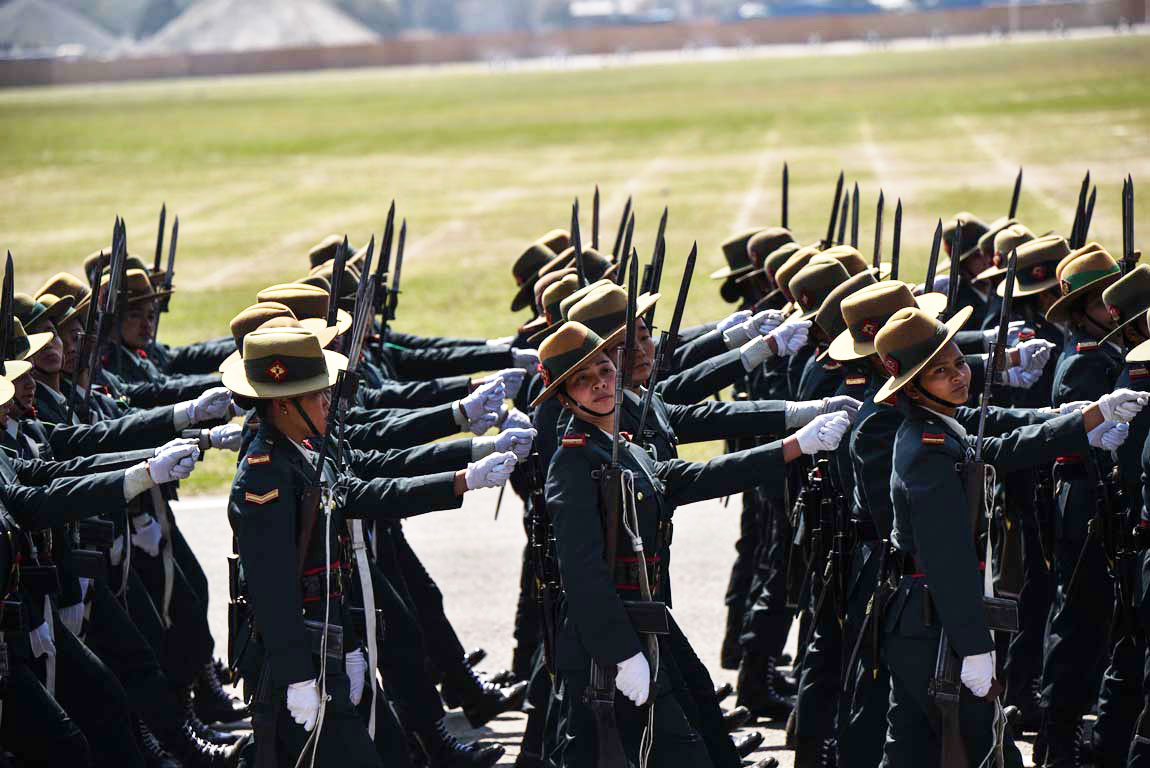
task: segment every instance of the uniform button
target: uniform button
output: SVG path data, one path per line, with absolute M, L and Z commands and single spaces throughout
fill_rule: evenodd
M 642 491 L 638 491 L 636 495 L 637 496 L 637 500 L 642 501 L 644 497 L 644 495 Z

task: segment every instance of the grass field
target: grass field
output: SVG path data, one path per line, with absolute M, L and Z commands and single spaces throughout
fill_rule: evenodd
M 160 201 L 182 220 L 176 296 L 161 333 L 169 343 L 222 335 L 228 319 L 265 285 L 303 275 L 307 247 L 331 232 L 347 232 L 355 244 L 380 231 L 392 196 L 410 225 L 398 328 L 476 336 L 507 335 L 525 318 L 509 316 L 510 263 L 526 243 L 553 226 L 567 226 L 571 198 L 579 194 L 588 210 L 593 184 L 601 184 L 608 241 L 627 194 L 636 195 L 637 244 L 646 259 L 660 211 L 669 205 L 667 284 L 677 283 L 691 240 L 698 240 L 701 257 L 686 321 L 719 317 L 727 310 L 704 276 L 723 262 L 717 245 L 735 228 L 778 222 L 778 176 L 784 159 L 791 169 L 791 223 L 800 239 L 813 240 L 824 232 L 832 184 L 840 168 L 861 186 L 864 208 L 861 242 L 870 244 L 878 188 L 886 192 L 888 244 L 894 198 L 904 200 L 903 277 L 921 277 L 935 219 L 965 208 L 987 219 L 1005 213 L 1015 169 L 1026 166 L 1020 215 L 1034 231 L 1068 230 L 1081 175 L 1089 167 L 1100 188 L 1092 235 L 1118 251 L 1120 181 L 1127 172 L 1146 182 L 1135 200 L 1140 226 L 1150 211 L 1150 37 L 1119 37 L 907 52 L 734 60 L 518 73 L 361 71 L 0 92 L 0 234 L 17 259 L 17 289 L 32 289 L 55 270 L 77 270 L 81 258 L 109 239 L 114 214 L 126 216 L 131 250 L 151 256 Z M 216 487 L 229 470 L 215 462 L 196 487 Z

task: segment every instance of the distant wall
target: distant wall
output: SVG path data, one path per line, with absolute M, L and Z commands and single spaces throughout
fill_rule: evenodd
M 247 74 L 317 69 L 430 64 L 557 55 L 606 54 L 628 51 L 675 50 L 691 47 L 756 45 L 832 41 L 978 34 L 1011 29 L 1012 21 L 1018 31 L 1141 23 L 1147 21 L 1147 0 L 1092 0 L 1015 7 L 999 6 L 922 12 L 792 17 L 731 23 L 701 22 L 557 30 L 538 34 L 524 33 L 386 41 L 375 44 L 321 48 L 296 48 L 236 53 L 191 54 L 104 60 L 80 59 L 0 60 L 0 86 L 42 85 L 178 77 Z

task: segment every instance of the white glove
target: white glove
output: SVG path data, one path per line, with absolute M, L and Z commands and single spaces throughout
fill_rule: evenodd
M 499 435 L 495 436 L 495 451 L 502 452 L 510 452 L 514 453 L 518 461 L 525 460 L 530 453 L 533 441 L 537 434 L 536 429 L 505 429 Z
M 349 681 L 349 699 L 353 706 L 358 706 L 362 698 L 367 670 L 367 658 L 360 648 L 345 655 L 345 668 Z
M 234 424 L 225 424 L 212 427 L 209 434 L 211 447 L 214 448 L 234 451 L 238 451 L 241 442 L 242 432 L 242 426 Z
M 828 413 L 841 412 L 846 413 L 849 418 L 853 422 L 862 404 L 861 401 L 849 396 L 843 395 L 824 398 L 821 413 L 825 414 Z
M 740 359 L 744 368 L 748 373 L 752 372 L 775 354 L 768 341 L 767 336 L 757 336 L 739 347 Z
M 1007 336 L 1007 346 L 1013 346 L 1017 341 L 1021 332 L 1025 329 L 1025 322 L 1020 320 L 1009 321 Z M 995 327 L 982 331 L 987 345 L 994 343 L 997 339 L 999 327 Z
M 1054 344 L 1043 339 L 1036 338 L 1021 343 L 1013 348 L 1019 352 L 1019 364 L 1021 368 L 1030 371 L 1037 371 L 1041 372 L 1049 361 L 1052 352 L 1055 348 Z
M 56 648 L 54 640 L 54 635 L 50 617 L 46 617 L 46 620 L 40 624 L 37 628 L 28 633 L 28 638 L 30 642 L 32 653 L 36 659 L 45 654 L 56 656 Z
M 1062 405 L 1058 409 L 1058 415 L 1064 415 L 1076 412 L 1085 408 L 1092 404 L 1092 401 L 1073 401 Z
M 498 426 L 498 414 L 486 413 L 476 419 L 469 421 L 467 425 L 468 431 L 478 436 L 483 435 L 492 428 Z
M 1012 388 L 1029 389 L 1041 378 L 1042 374 L 1041 368 L 1036 371 L 1028 370 L 1018 367 L 1012 367 L 1000 372 L 999 379 L 1000 383 Z
M 513 367 L 531 371 L 535 371 L 540 361 L 537 349 L 529 349 L 511 348 L 512 363 Z
M 485 344 L 489 346 L 507 346 L 513 343 L 516 337 L 515 335 L 508 335 L 510 336 L 499 337 L 491 339 L 485 340 Z
M 1144 392 L 1138 392 L 1128 389 L 1118 389 L 1099 398 L 1098 405 L 1105 420 L 1129 421 L 1134 418 L 1146 405 L 1150 395 Z
M 315 726 L 320 706 L 320 694 L 315 678 L 307 681 L 290 684 L 286 692 L 286 705 L 294 721 L 304 727 L 305 731 L 310 732 Z
M 729 315 L 716 323 L 716 330 L 723 333 L 737 325 L 741 324 L 750 318 L 752 313 L 747 310 L 740 310 Z
M 991 652 L 970 656 L 963 657 L 960 676 L 962 682 L 977 698 L 984 698 L 990 690 L 992 684 L 994 671 L 994 660 Z
M 1088 433 L 1088 442 L 1091 447 L 1107 450 L 1115 450 L 1124 443 L 1129 433 L 1129 422 L 1107 420 L 1103 422 Z
M 170 449 L 182 446 L 193 446 L 198 447 L 199 441 L 194 438 L 181 438 L 171 440 L 155 449 L 153 455 L 158 456 Z
M 650 667 L 644 653 L 640 652 L 621 662 L 617 666 L 615 681 L 616 689 L 630 700 L 636 706 L 641 706 L 647 701 L 650 691 Z
M 186 415 L 189 423 L 194 424 L 223 418 L 228 415 L 232 400 L 232 393 L 224 387 L 216 387 L 206 391 L 193 400 L 186 403 Z
M 458 401 L 458 407 L 468 422 L 472 422 L 488 414 L 497 415 L 500 411 L 506 395 L 506 390 L 502 378 L 497 378 L 482 384 L 469 394 Z
M 471 490 L 502 485 L 509 478 L 517 463 L 516 454 L 509 452 L 496 452 L 468 465 L 465 471 L 465 478 L 467 489 Z
M 505 410 L 501 427 L 504 429 L 529 429 L 533 427 L 531 419 L 523 412 L 516 408 L 512 407 Z
M 844 412 L 838 411 L 833 413 L 823 414 L 817 416 L 810 422 L 795 432 L 795 437 L 802 453 L 808 455 L 820 452 L 835 450 L 850 426 L 851 420 Z
M 74 635 L 78 637 L 81 635 L 85 609 L 84 603 L 82 601 L 75 604 L 59 608 L 57 612 L 61 622 Z
M 160 526 L 154 518 L 147 514 L 140 514 L 132 518 L 134 531 L 131 536 L 131 543 L 154 558 L 159 555 L 162 539 L 162 531 Z
M 501 379 L 505 385 L 506 398 L 510 399 L 514 399 L 519 392 L 526 375 L 526 371 L 522 368 L 507 368 L 499 371 L 483 378 L 480 382 L 485 383 L 497 379 Z
M 781 312 L 774 310 L 763 310 L 741 323 L 722 332 L 728 349 L 734 349 L 759 336 L 765 335 L 779 326 L 784 318 Z
M 123 562 L 124 541 L 122 535 L 117 535 L 114 540 L 109 550 L 109 560 L 112 566 L 117 567 Z
M 767 339 L 773 339 L 778 350 L 779 356 L 788 357 L 794 354 L 807 344 L 811 321 L 795 319 L 785 322 L 767 335 Z
M 164 447 L 151 459 L 146 462 L 149 476 L 155 484 L 159 485 L 173 481 L 186 479 L 191 473 L 200 454 L 199 448 L 193 443 L 185 443 L 176 445 L 170 444 Z

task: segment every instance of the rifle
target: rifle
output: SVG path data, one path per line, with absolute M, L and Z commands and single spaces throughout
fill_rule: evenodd
M 844 195 L 842 199 L 838 228 L 837 242 L 840 246 L 846 242 L 846 230 L 848 219 L 848 215 L 850 211 L 849 200 L 849 195 Z
M 659 291 L 666 251 L 665 230 L 669 210 L 665 207 L 659 226 L 651 263 L 652 271 L 650 283 L 644 287 L 644 293 L 654 293 Z M 653 306 L 645 316 L 644 321 L 649 330 L 653 327 L 654 310 Z
M 653 442 L 654 432 L 649 433 L 645 426 L 648 418 L 656 384 L 660 376 L 664 376 L 670 371 L 672 364 L 671 359 L 681 322 L 697 256 L 697 243 L 694 243 L 688 258 L 678 294 L 670 327 L 662 333 L 659 346 L 644 395 L 636 435 L 646 446 Z
M 162 207 L 159 215 L 158 230 L 152 271 L 153 275 L 160 273 L 166 222 L 166 202 Z M 153 341 L 158 337 L 158 327 L 161 314 L 169 311 L 169 296 L 165 295 L 157 301 L 157 313 L 153 327 Z M 167 275 L 164 282 L 164 292 L 169 291 L 171 286 L 171 276 Z M 178 223 L 173 225 L 173 252 L 176 236 L 178 232 Z M 169 269 L 173 257 L 169 256 Z
M 958 311 L 957 305 L 960 274 L 959 264 L 962 251 L 963 229 L 963 223 L 961 219 L 956 219 L 956 226 L 951 250 L 951 254 L 946 308 L 944 314 L 944 319 L 948 319 Z
M 598 250 L 599 246 L 599 221 L 600 199 L 600 194 L 598 185 L 596 184 L 593 198 L 592 219 L 592 249 Z
M 635 218 L 632 212 L 627 220 L 625 228 L 625 233 L 622 228 L 619 233 L 623 235 L 623 240 L 618 258 L 619 266 L 615 276 L 616 280 L 616 284 L 621 285 L 625 282 L 627 262 L 630 255 L 632 239 L 635 225 Z
M 14 265 L 11 253 L 8 249 L 7 253 L 2 288 L 0 292 L 0 339 L 2 339 L 3 348 L 0 355 L 0 376 L 6 372 L 3 368 L 4 361 L 15 359 L 14 318 Z
M 1021 165 L 1015 180 L 1008 212 L 1008 218 L 1016 218 L 1017 211 L 1019 203 L 1023 177 L 1023 170 Z
M 400 289 L 400 280 L 403 263 L 407 228 L 406 219 L 402 219 L 395 254 L 395 267 L 390 291 L 388 297 L 386 320 L 393 321 L 396 317 L 396 311 Z
M 624 247 L 622 248 L 624 232 L 628 225 L 631 219 L 632 197 L 628 196 L 623 209 L 612 250 L 612 260 L 617 261 L 626 254 L 628 249 Z
M 603 516 L 602 520 L 607 568 L 612 571 L 615 566 L 620 525 L 624 515 L 623 474 L 619 460 L 620 430 L 626 376 L 632 359 L 631 349 L 634 342 L 637 289 L 637 271 L 633 269 L 629 274 L 625 332 L 623 344 L 616 353 L 615 406 L 611 439 L 612 443 L 610 462 L 599 471 L 600 500 Z M 584 695 L 595 721 L 597 736 L 597 754 L 596 765 L 602 768 L 627 768 L 628 764 L 614 712 L 615 685 L 613 676 L 592 657 L 590 683 Z M 641 559 L 639 570 L 645 583 L 646 572 L 642 549 L 636 554 Z M 657 641 L 652 638 L 652 663 L 657 665 Z
M 165 312 L 169 311 L 169 307 L 174 278 L 174 267 L 178 242 L 179 230 L 179 219 L 177 215 L 173 222 L 164 279 L 162 289 L 165 294 L 159 301 L 159 308 L 161 312 Z
M 788 205 L 789 183 L 789 172 L 787 163 L 784 162 L 782 174 L 781 218 L 781 226 L 788 229 Z
M 386 278 L 390 265 L 391 251 L 394 232 L 395 201 L 392 200 L 387 214 L 385 226 L 380 245 L 380 257 L 373 279 L 374 313 L 380 315 L 379 337 L 377 344 L 377 355 L 382 357 L 385 343 L 386 317 L 386 308 L 385 303 L 387 296 Z M 361 272 L 365 277 L 370 274 L 370 270 L 366 266 Z
M 117 217 L 114 229 L 108 282 L 104 286 L 99 269 L 94 271 L 91 287 L 93 297 L 88 310 L 88 325 L 92 324 L 92 316 L 95 315 L 94 331 L 83 338 L 83 348 L 77 363 L 86 361 L 86 365 L 77 368 L 73 375 L 73 388 L 69 398 L 68 413 L 69 423 L 75 412 L 81 370 L 86 370 L 88 375 L 83 397 L 83 412 L 89 415 L 92 390 L 97 384 L 102 363 L 102 346 L 107 334 L 112 331 L 118 313 L 127 257 L 126 230 L 123 220 Z
M 858 183 L 855 182 L 853 188 L 851 210 L 850 239 L 850 245 L 854 248 L 858 248 L 860 199 Z
M 160 270 L 165 232 L 166 216 L 166 203 L 163 202 L 159 216 L 158 230 L 154 256 L 153 273 L 158 273 Z
M 555 646 L 558 626 L 558 608 L 561 585 L 554 547 L 554 536 L 551 522 L 546 512 L 542 460 L 537 448 L 533 449 L 524 465 L 530 491 L 528 501 L 528 523 L 529 546 L 534 566 L 536 599 L 541 609 L 543 657 L 546 670 L 553 679 L 556 672 Z
M 929 293 L 933 291 L 933 287 L 941 245 L 942 237 L 942 220 L 938 219 L 933 236 L 931 250 L 924 282 L 923 293 Z
M 892 247 L 890 280 L 897 280 L 900 254 L 901 240 L 902 214 L 902 207 L 901 198 L 897 199 L 894 221 Z
M 1140 258 L 1140 253 L 1135 250 L 1134 229 L 1134 188 L 1132 176 L 1128 174 L 1123 184 L 1122 208 L 1123 249 L 1122 264 L 1123 274 L 1127 273 L 1134 268 Z
M 336 249 L 333 261 L 333 268 L 329 291 L 330 298 L 327 312 L 326 323 L 328 327 L 336 326 L 339 308 L 339 301 L 342 290 L 342 284 L 349 247 L 347 235 Z
M 1082 222 L 1082 227 L 1079 239 L 1079 249 L 1086 244 L 1094 210 L 1097 194 L 1097 187 L 1094 185 L 1089 196 Z
M 983 456 L 986 421 L 993 383 L 1006 349 L 1017 263 L 1016 249 L 1009 258 L 1003 299 L 1000 310 L 998 334 L 989 355 L 980 408 L 974 458 L 964 466 L 964 478 L 969 506 L 972 542 L 977 552 L 979 523 L 984 516 L 987 471 Z M 942 744 L 940 765 L 944 768 L 955 768 L 969 765 L 961 733 L 959 718 L 959 703 L 962 685 L 960 677 L 962 661 L 950 646 L 947 630 L 943 628 L 940 635 L 933 678 L 928 686 L 928 693 L 935 703 L 942 717 Z M 987 561 L 984 582 L 984 599 L 994 600 L 991 574 L 992 564 Z M 993 699 L 1001 717 L 1001 705 L 998 699 L 1003 690 L 1002 684 L 994 680 L 987 698 Z M 994 603 L 1004 609 L 1013 604 L 1016 618 L 1017 603 L 999 600 Z M 1001 626 L 991 626 L 990 629 L 1010 629 L 1009 622 L 1003 622 Z M 996 737 L 996 751 L 1001 746 Z
M 579 226 L 579 205 L 577 197 L 573 202 L 570 232 L 572 245 L 574 250 L 574 259 L 580 288 L 585 287 L 588 283 L 583 261 L 583 255 L 581 237 Z
M 839 211 L 839 200 L 841 199 L 844 180 L 844 175 L 841 170 L 837 180 L 834 198 L 833 198 L 829 223 L 827 233 L 821 244 L 821 248 L 824 250 L 832 246 L 836 222 Z
M 1072 250 L 1080 247 L 1085 241 L 1079 242 L 1083 219 L 1085 215 L 1086 198 L 1090 182 L 1090 172 L 1088 170 L 1081 184 L 1073 221 L 1069 238 L 1069 244 Z
M 881 255 L 884 207 L 884 194 L 881 188 L 876 208 L 876 213 L 874 243 L 872 262 L 872 267 L 876 270 L 880 270 L 881 260 Z

